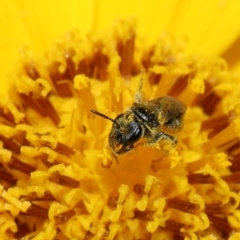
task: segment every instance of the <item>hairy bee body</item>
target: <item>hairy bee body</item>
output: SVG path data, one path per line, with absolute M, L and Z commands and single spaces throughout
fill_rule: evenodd
M 170 140 L 174 144 L 176 144 L 177 140 L 176 138 L 163 132 L 162 129 L 167 129 L 171 131 L 178 130 L 182 128 L 183 122 L 183 117 L 186 111 L 186 107 L 184 103 L 172 97 L 168 96 L 164 96 L 159 98 L 147 101 L 142 101 L 133 103 L 131 107 L 126 113 L 118 115 L 114 121 L 113 119 L 113 125 L 111 131 L 109 135 L 109 145 L 112 151 L 116 155 L 120 155 L 125 153 L 133 149 L 136 142 L 142 137 L 146 139 L 146 144 L 150 145 L 156 143 L 162 139 L 166 139 Z

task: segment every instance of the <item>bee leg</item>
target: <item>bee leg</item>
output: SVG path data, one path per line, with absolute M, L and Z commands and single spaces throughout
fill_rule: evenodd
M 127 145 L 129 146 L 124 146 L 116 152 L 116 155 L 120 155 L 130 151 L 135 147 L 132 145 Z
M 137 92 L 135 95 L 135 102 L 138 103 L 143 102 L 142 92 L 141 94 L 141 92 Z
M 135 95 L 135 102 L 140 103 L 138 102 L 143 102 L 143 96 L 142 92 L 143 82 L 145 79 L 145 69 L 142 69 L 141 72 L 141 76 L 139 85 L 137 93 Z
M 119 164 L 118 158 L 116 154 L 113 154 L 114 157 L 117 164 Z
M 171 141 L 171 142 L 174 147 L 177 143 L 177 138 L 174 137 L 170 135 L 166 134 L 163 132 L 159 132 L 153 137 L 152 137 L 150 141 L 146 143 L 149 145 L 152 145 L 162 140 L 166 140 Z

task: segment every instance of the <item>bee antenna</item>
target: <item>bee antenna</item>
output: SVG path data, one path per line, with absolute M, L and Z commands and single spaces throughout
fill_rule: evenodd
M 109 120 L 113 122 L 115 124 L 120 128 L 120 125 L 113 119 L 95 110 L 91 109 L 90 110 L 91 112 L 99 116 Z

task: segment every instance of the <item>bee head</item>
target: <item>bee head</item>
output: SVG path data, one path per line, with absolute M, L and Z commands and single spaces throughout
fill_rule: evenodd
M 138 121 L 132 112 L 126 112 L 128 113 L 118 115 L 115 120 L 116 124 L 113 124 L 109 137 L 109 144 L 113 151 L 116 155 L 119 155 L 131 150 L 134 146 L 134 142 L 135 143 L 142 137 L 143 133 L 143 128 L 141 124 Z
M 109 145 L 112 151 L 115 155 L 120 155 L 133 149 L 135 143 L 142 137 L 144 130 L 142 126 L 138 121 L 135 116 L 133 112 L 127 112 L 123 114 L 118 115 L 115 119 L 112 119 L 94 110 L 90 111 L 113 122 L 113 125 L 111 131 L 109 135 Z

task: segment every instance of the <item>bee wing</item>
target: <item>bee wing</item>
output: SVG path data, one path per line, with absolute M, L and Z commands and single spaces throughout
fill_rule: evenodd
M 163 123 L 170 121 L 172 119 L 178 118 L 182 116 L 186 111 L 186 105 L 182 102 L 170 96 L 166 96 L 168 95 L 152 100 L 148 101 L 148 103 L 158 111 L 159 115 L 159 121 Z

